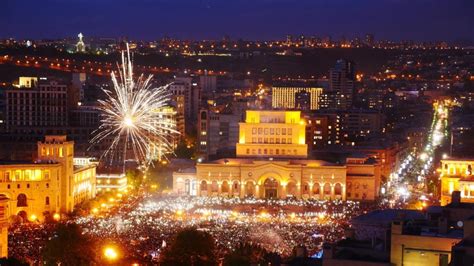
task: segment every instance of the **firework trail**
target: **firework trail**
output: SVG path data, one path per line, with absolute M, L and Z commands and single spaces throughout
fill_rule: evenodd
M 171 96 L 168 90 L 168 86 L 163 86 L 156 88 L 152 87 L 151 83 L 153 75 L 146 77 L 142 75 L 134 79 L 133 67 L 128 44 L 126 51 L 122 51 L 122 64 L 118 66 L 118 77 L 113 71 L 111 75 L 113 86 L 112 90 L 102 88 L 106 96 L 105 100 L 99 100 L 100 126 L 94 133 L 91 141 L 92 145 L 106 144 L 107 148 L 100 158 L 109 158 L 111 163 L 122 156 L 122 162 L 131 159 L 147 165 L 156 159 L 160 159 L 172 150 L 172 138 L 177 134 L 175 121 L 170 114 L 167 103 Z M 133 153 L 132 158 L 127 158 L 127 150 Z

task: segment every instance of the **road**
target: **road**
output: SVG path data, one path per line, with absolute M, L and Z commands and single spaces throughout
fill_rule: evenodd
M 385 189 L 387 195 L 386 199 L 391 207 L 406 207 L 407 204 L 417 202 L 422 207 L 426 206 L 428 202 L 435 202 L 437 201 L 432 194 L 428 194 L 427 179 L 434 173 L 437 162 L 435 160 L 438 151 L 447 137 L 448 108 L 444 103 L 440 102 L 433 103 L 433 120 L 422 150 L 417 152 L 413 151 L 406 156 L 398 168 L 390 175 L 390 179 Z

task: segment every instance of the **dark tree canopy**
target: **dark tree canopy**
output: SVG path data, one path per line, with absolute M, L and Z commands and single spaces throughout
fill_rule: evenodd
M 0 258 L 0 265 L 3 266 L 26 266 L 30 265 L 28 263 L 15 258 Z
M 224 259 L 223 266 L 237 266 L 256 265 L 261 264 L 259 265 L 265 264 L 269 261 L 270 257 L 269 258 L 270 253 L 269 253 L 263 248 L 261 246 L 249 243 L 240 243 L 234 250 L 226 255 Z
M 199 231 L 195 229 L 185 229 L 176 234 L 169 246 L 162 252 L 160 259 L 160 265 L 168 266 L 212 266 L 217 265 L 217 261 L 215 247 L 215 242 L 211 235 L 205 232 Z
M 43 259 L 46 265 L 57 265 L 59 262 L 62 265 L 90 265 L 94 262 L 96 257 L 94 244 L 87 237 L 83 235 L 80 227 L 75 224 L 59 224 L 55 234 L 47 243 L 42 253 Z
M 176 157 L 179 158 L 190 159 L 192 158 L 194 154 L 194 150 L 192 147 L 188 148 L 188 146 L 185 141 L 180 141 L 182 142 L 179 142 L 175 150 Z

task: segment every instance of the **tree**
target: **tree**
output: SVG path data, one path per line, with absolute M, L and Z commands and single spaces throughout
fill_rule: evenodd
M 81 228 L 76 224 L 59 224 L 54 237 L 49 240 L 42 252 L 43 261 L 44 261 L 46 265 L 56 265 L 60 263 L 62 265 L 90 265 L 94 262 L 96 257 L 94 245 L 92 241 L 82 234 Z
M 187 266 L 212 266 L 217 265 L 217 261 L 214 240 L 210 234 L 191 228 L 193 229 L 185 229 L 177 233 L 169 246 L 164 249 L 160 257 L 160 265 Z
M 240 243 L 234 250 L 226 255 L 224 259 L 223 266 L 240 266 L 260 264 L 265 264 L 269 258 L 269 253 L 265 249 L 258 245 L 247 243 Z
M 174 152 L 175 152 L 177 158 L 190 159 L 193 157 L 194 153 L 194 149 L 190 146 L 184 141 L 180 141 L 177 146 Z
M 0 265 L 5 266 L 26 266 L 30 265 L 28 263 L 15 258 L 0 258 Z

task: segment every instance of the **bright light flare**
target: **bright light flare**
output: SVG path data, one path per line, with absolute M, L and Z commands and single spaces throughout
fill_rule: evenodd
M 154 160 L 159 160 L 172 151 L 172 140 L 177 133 L 175 120 L 167 105 L 171 95 L 167 86 L 157 87 L 152 87 L 152 74 L 145 78 L 142 74 L 138 78 L 134 78 L 133 67 L 128 44 L 127 50 L 122 52 L 122 64 L 118 66 L 118 75 L 111 71 L 113 85 L 112 89 L 103 88 L 106 98 L 99 101 L 98 109 L 101 114 L 99 128 L 94 132 L 94 136 L 91 141 L 92 146 L 110 142 L 100 158 L 109 157 L 110 163 L 118 161 L 124 162 L 129 159 L 133 159 L 140 163 L 149 164 Z
M 129 116 L 126 116 L 124 119 L 123 124 L 127 127 L 133 127 L 134 125 L 133 119 Z
M 105 248 L 103 253 L 105 258 L 107 258 L 109 260 L 116 260 L 118 257 L 119 256 L 117 250 L 115 248 L 111 247 L 107 247 Z

